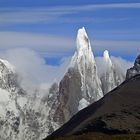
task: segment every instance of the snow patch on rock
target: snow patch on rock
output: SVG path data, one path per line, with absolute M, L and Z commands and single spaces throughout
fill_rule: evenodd
M 81 110 L 88 106 L 90 104 L 86 99 L 82 98 L 79 102 L 78 110 L 80 111 Z

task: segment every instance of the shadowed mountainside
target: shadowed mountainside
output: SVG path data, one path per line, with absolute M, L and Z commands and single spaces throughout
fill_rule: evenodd
M 65 136 L 74 135 L 79 135 L 91 132 L 92 133 L 96 133 L 98 132 L 108 134 L 128 134 L 133 133 L 135 134 L 140 133 L 140 75 L 138 75 L 126 81 L 112 91 L 105 95 L 103 98 L 84 109 L 79 112 L 74 116 L 65 124 L 59 129 L 51 134 L 47 139 Z

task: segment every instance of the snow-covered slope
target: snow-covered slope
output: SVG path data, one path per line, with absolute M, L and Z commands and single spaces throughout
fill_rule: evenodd
M 19 117 L 19 112 L 16 105 L 16 100 L 17 96 L 21 94 L 22 95 L 24 94 L 22 89 L 18 86 L 17 77 L 16 73 L 14 68 L 8 61 L 0 59 L 0 99 L 0 120 L 1 124 L 0 139 L 4 140 L 5 139 L 10 139 L 11 137 L 11 140 L 15 139 L 17 135 L 17 130 L 16 132 L 19 122 L 18 115 Z
M 49 128 L 48 124 L 49 125 L 47 116 L 49 109 L 49 105 L 48 107 L 47 103 L 42 102 L 42 99 L 36 95 L 39 93 L 35 91 L 36 94 L 32 95 L 26 93 L 20 86 L 17 79 L 17 76 L 15 68 L 7 61 L 5 60 L 0 60 L 0 139 L 3 140 L 41 140 L 48 134 Z

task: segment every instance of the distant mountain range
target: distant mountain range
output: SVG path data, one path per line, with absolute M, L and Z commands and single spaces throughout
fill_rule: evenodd
M 50 86 L 49 91 L 44 91 L 44 97 L 40 96 L 40 89 L 36 88 L 32 88 L 32 94 L 25 90 L 21 85 L 19 81 L 20 76 L 17 72 L 15 67 L 7 61 L 0 59 L 0 140 L 41 140 L 53 132 L 52 136 L 59 135 L 60 130 L 66 130 L 63 132 L 67 132 L 71 134 L 83 132 L 86 124 L 83 120 L 87 120 L 87 117 L 95 119 L 94 112 L 97 114 L 97 120 L 94 124 L 99 123 L 106 125 L 106 131 L 110 126 L 112 129 L 111 123 L 108 127 L 108 122 L 104 121 L 102 118 L 105 112 L 111 113 L 109 109 L 116 107 L 116 101 L 120 104 L 122 100 L 115 93 L 125 85 L 133 86 L 132 81 L 138 83 L 139 77 L 135 76 L 136 80 L 132 80 L 131 77 L 140 73 L 140 65 L 139 56 L 136 60 L 134 67 L 128 70 L 127 75 L 120 69 L 114 63 L 110 58 L 108 50 L 106 50 L 103 55 L 103 72 L 99 75 L 100 66 L 97 67 L 96 63 L 91 47 L 90 41 L 86 32 L 84 27 L 78 30 L 76 42 L 77 44 L 77 49 L 65 74 L 61 81 L 54 83 Z M 77 122 L 78 123 L 71 123 L 67 129 L 64 127 L 65 125 L 61 128 L 62 125 L 71 119 L 75 121 L 76 118 Z M 99 107 L 103 108 L 102 111 L 97 112 Z M 119 85 L 127 78 L 127 82 L 125 82 L 120 86 Z M 126 94 L 126 99 L 129 98 L 129 92 L 127 96 Z M 59 128 L 61 129 L 55 132 L 54 131 Z M 107 115 L 103 117 L 107 119 Z M 116 130 L 119 128 L 116 125 Z M 88 106 L 89 108 L 83 109 Z M 132 88 L 130 91 L 134 90 Z M 81 125 L 81 120 L 83 122 Z M 113 122 L 112 125 L 115 125 Z M 116 90 L 117 86 L 119 86 Z M 118 109 L 120 108 L 118 105 Z M 79 120 L 77 120 L 78 116 Z M 69 128 L 71 125 L 71 129 Z M 66 133 L 62 133 L 65 135 Z M 111 92 L 108 94 L 106 93 Z M 115 90 L 111 91 L 113 89 Z

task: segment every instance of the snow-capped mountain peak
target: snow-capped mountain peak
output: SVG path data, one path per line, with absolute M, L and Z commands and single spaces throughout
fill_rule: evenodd
M 109 66 L 112 66 L 112 63 L 109 55 L 109 51 L 107 50 L 105 50 L 103 54 L 104 61 L 107 63 L 108 63 Z
M 15 67 L 6 60 L 0 59 L 0 64 L 2 64 L 10 71 L 14 73 L 15 73 Z
M 119 72 L 117 67 L 116 66 L 110 58 L 109 53 L 106 49 L 103 54 L 103 62 L 101 68 L 102 66 L 104 70 L 100 73 L 100 77 L 102 84 L 102 89 L 104 94 L 108 93 L 110 91 L 119 85 L 124 81 L 124 76 Z
M 77 47 L 77 49 L 73 57 L 72 58 L 71 62 L 70 67 L 79 66 L 78 64 L 84 63 L 81 65 L 85 65 L 86 64 L 88 66 L 90 62 L 91 62 L 95 64 L 95 62 L 91 47 L 90 41 L 86 32 L 85 28 L 83 27 L 84 28 L 80 28 L 77 33 L 76 43 Z
M 81 27 L 78 31 L 77 36 L 77 51 L 80 51 L 82 49 L 88 49 L 90 47 L 90 43 L 85 29 L 84 26 L 82 29 Z
M 77 49 L 75 52 L 74 56 L 72 57 L 71 64 L 67 72 L 61 81 L 59 87 L 60 87 L 59 92 L 59 106 L 57 110 L 58 116 L 63 116 L 63 120 L 59 120 L 60 123 L 61 121 L 61 125 L 65 122 L 67 121 L 76 113 L 82 108 L 88 106 L 89 104 L 94 102 L 98 100 L 102 97 L 103 97 L 103 93 L 101 87 L 101 82 L 97 74 L 97 69 L 96 64 L 93 53 L 91 48 L 90 41 L 86 32 L 85 28 L 84 27 L 80 29 L 79 29 L 77 33 L 77 37 L 76 41 Z
M 74 68 L 78 69 L 79 72 L 81 76 L 81 81 L 82 85 L 81 90 L 83 91 L 83 95 L 87 98 L 87 93 L 89 97 L 91 97 L 93 96 L 89 94 L 95 94 L 99 95 L 95 97 L 94 98 L 95 101 L 99 99 L 103 96 L 102 93 L 102 91 L 100 87 L 100 81 L 97 74 L 97 69 L 96 64 L 93 53 L 91 47 L 90 41 L 86 32 L 85 28 L 84 27 L 80 29 L 79 29 L 77 33 L 77 41 L 76 39 L 77 45 L 77 50 L 74 55 L 72 59 L 72 61 Z M 95 92 L 95 88 L 91 89 L 90 88 L 95 84 L 97 88 L 100 91 L 96 91 L 96 93 L 93 92 Z M 93 85 L 90 84 L 92 83 Z M 87 92 L 88 90 L 88 94 Z

